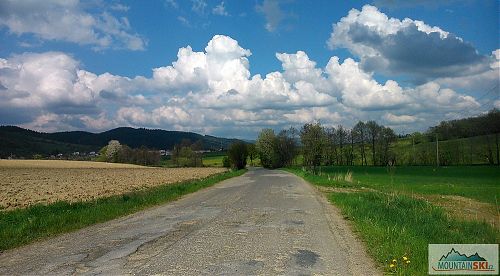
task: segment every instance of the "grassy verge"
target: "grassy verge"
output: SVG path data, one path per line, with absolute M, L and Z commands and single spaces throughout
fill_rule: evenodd
M 84 202 L 73 203 L 59 202 L 48 205 L 37 205 L 27 208 L 0 212 L 0 251 L 16 247 L 40 239 L 67 232 L 136 212 L 143 209 L 171 201 L 185 195 L 213 185 L 221 181 L 244 174 L 247 170 L 240 170 L 214 175 L 203 179 L 164 185 L 141 191 Z
M 364 190 L 357 192 L 332 192 L 328 194 L 329 200 L 340 208 L 346 218 L 352 221 L 356 230 L 367 245 L 370 254 L 378 264 L 384 268 L 385 273 L 393 273 L 399 275 L 427 275 L 427 248 L 429 243 L 498 243 L 500 236 L 499 231 L 486 223 L 474 221 L 464 221 L 453 218 L 445 213 L 442 209 L 426 201 L 399 192 L 401 187 L 395 185 L 391 186 L 399 188 L 393 189 L 381 182 L 390 182 L 391 175 L 386 172 L 385 178 L 380 175 L 378 179 L 379 183 L 375 186 L 377 179 L 372 179 L 373 182 L 366 182 L 364 185 L 375 190 L 371 191 Z M 286 169 L 302 177 L 311 183 L 322 186 L 343 187 L 355 187 L 360 176 L 354 173 L 352 182 L 328 180 L 328 173 L 320 176 L 310 174 L 297 168 Z M 433 189 L 419 188 L 417 183 L 420 176 L 416 172 L 413 182 L 413 189 L 430 193 Z M 423 174 L 421 182 L 430 186 L 434 184 Z M 488 202 L 488 197 L 479 197 Z M 411 261 L 407 264 L 403 257 Z M 390 267 L 391 263 L 396 265 Z M 403 186 L 404 181 L 399 185 Z

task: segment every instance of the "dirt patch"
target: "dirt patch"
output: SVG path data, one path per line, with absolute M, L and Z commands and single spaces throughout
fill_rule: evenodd
M 347 193 L 366 192 L 370 191 L 373 192 L 377 190 L 375 190 L 370 188 L 362 187 L 357 188 L 337 187 L 330 187 L 332 186 L 327 187 L 323 186 L 319 186 L 315 185 L 316 188 L 320 191 L 324 193 L 330 193 L 334 192 L 339 193 Z
M 442 208 L 447 212 L 447 214 L 455 218 L 476 221 L 485 221 L 500 230 L 500 224 L 499 207 L 493 204 L 486 203 L 477 201 L 473 199 L 454 195 L 419 195 L 414 197 L 426 200 L 433 204 Z
M 154 168 L 123 164 L 113 164 L 97 162 L 53 161 L 19 160 L 0 160 L 0 209 L 7 210 L 17 208 L 21 208 L 40 203 L 46 204 L 61 201 L 77 202 L 126 193 L 165 184 L 188 180 L 204 178 L 227 170 L 222 168 Z

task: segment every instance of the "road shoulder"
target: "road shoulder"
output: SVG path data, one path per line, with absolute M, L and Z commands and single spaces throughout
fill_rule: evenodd
M 357 236 L 352 225 L 344 217 L 338 207 L 329 202 L 324 193 L 314 185 L 290 172 L 284 171 L 286 173 L 296 176 L 307 184 L 316 196 L 317 200 L 321 203 L 322 211 L 327 219 L 331 234 L 342 249 L 349 263 L 348 267 L 349 267 L 353 275 L 383 275 L 380 268 L 376 266 L 372 258 L 369 257 L 366 247 L 361 238 Z

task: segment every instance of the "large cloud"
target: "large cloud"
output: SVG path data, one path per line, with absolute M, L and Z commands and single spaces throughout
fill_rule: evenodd
M 414 87 L 402 87 L 395 81 L 389 80 L 382 84 L 376 81 L 370 72 L 365 71 L 360 64 L 352 59 L 341 60 L 333 56 L 325 67 L 321 68 L 302 51 L 294 53 L 277 53 L 276 57 L 282 64 L 283 71 L 272 72 L 264 76 L 251 74 L 249 70 L 249 59 L 251 51 L 240 46 L 236 40 L 224 35 L 216 35 L 208 43 L 203 51 L 195 51 L 189 46 L 179 49 L 177 59 L 170 65 L 152 69 L 152 77 L 139 76 L 131 78 L 106 73 L 98 75 L 82 69 L 80 63 L 67 54 L 56 52 L 24 54 L 0 60 L 0 110 L 7 110 L 10 115 L 21 111 L 26 117 L 18 117 L 15 123 L 41 130 L 68 129 L 84 129 L 97 130 L 124 125 L 195 131 L 219 135 L 252 137 L 263 127 L 280 128 L 316 120 L 328 125 L 344 124 L 350 126 L 357 120 L 377 119 L 395 126 L 411 122 L 411 129 L 418 129 L 440 119 L 444 116 L 468 108 L 478 108 L 479 104 L 473 97 L 461 94 L 436 82 L 430 82 Z
M 108 11 L 104 10 L 98 14 L 93 14 L 84 9 L 90 5 L 83 5 L 77 0 L 46 0 L 42 1 L 32 0 L 25 0 L 21 1 L 13 0 L 0 1 L 0 26 L 6 26 L 11 33 L 19 35 L 27 33 L 33 34 L 42 39 L 49 40 L 58 40 L 72 42 L 84 45 L 91 45 L 94 49 L 117 48 L 124 48 L 132 50 L 143 50 L 145 47 L 145 40 L 137 34 L 132 32 L 129 22 L 126 17 L 117 18 Z M 111 10 L 125 11 L 129 8 L 122 5 L 115 5 L 110 7 Z
M 360 58 L 363 69 L 393 75 L 407 74 L 409 78 L 417 82 L 422 82 L 441 77 L 458 77 L 481 73 L 489 70 L 489 57 L 480 55 L 471 44 L 456 36 L 437 27 L 430 26 L 421 21 L 414 20 L 407 18 L 403 20 L 388 17 L 373 6 L 365 5 L 361 11 L 353 9 L 337 23 L 333 25 L 333 31 L 327 45 L 332 49 L 342 47 L 349 49 L 354 55 Z

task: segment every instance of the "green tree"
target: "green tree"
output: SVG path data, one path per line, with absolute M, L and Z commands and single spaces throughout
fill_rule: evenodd
M 222 160 L 223 167 L 228 168 L 232 167 L 231 166 L 231 164 L 228 157 L 226 156 L 224 156 Z
M 248 156 L 248 152 L 247 145 L 243 142 L 236 142 L 232 144 L 231 145 L 228 150 L 228 157 L 232 167 L 238 169 L 238 170 L 243 169 L 246 167 L 247 158 Z
M 257 150 L 255 144 L 248 144 L 247 147 L 249 157 L 251 162 L 251 166 L 255 165 L 253 164 L 253 160 L 256 158 L 257 154 Z
M 276 163 L 275 147 L 276 139 L 276 135 L 272 129 L 263 129 L 260 133 L 258 138 L 256 142 L 256 147 L 262 166 L 266 168 L 273 168 Z
M 303 148 L 304 165 L 308 166 L 313 169 L 313 173 L 317 173 L 319 167 L 322 163 L 323 158 L 323 154 L 326 148 L 326 134 L 324 129 L 319 122 L 314 124 L 305 124 L 302 128 L 300 132 L 300 137 Z
M 182 167 L 192 167 L 196 166 L 197 162 L 196 161 L 196 154 L 190 147 L 186 146 L 185 146 L 181 148 L 178 159 L 178 165 Z
M 297 143 L 295 137 L 296 130 L 293 127 L 287 130 L 283 130 L 276 136 L 274 145 L 275 159 L 274 157 L 275 162 L 274 167 L 290 166 L 297 155 L 298 152 L 297 147 Z

